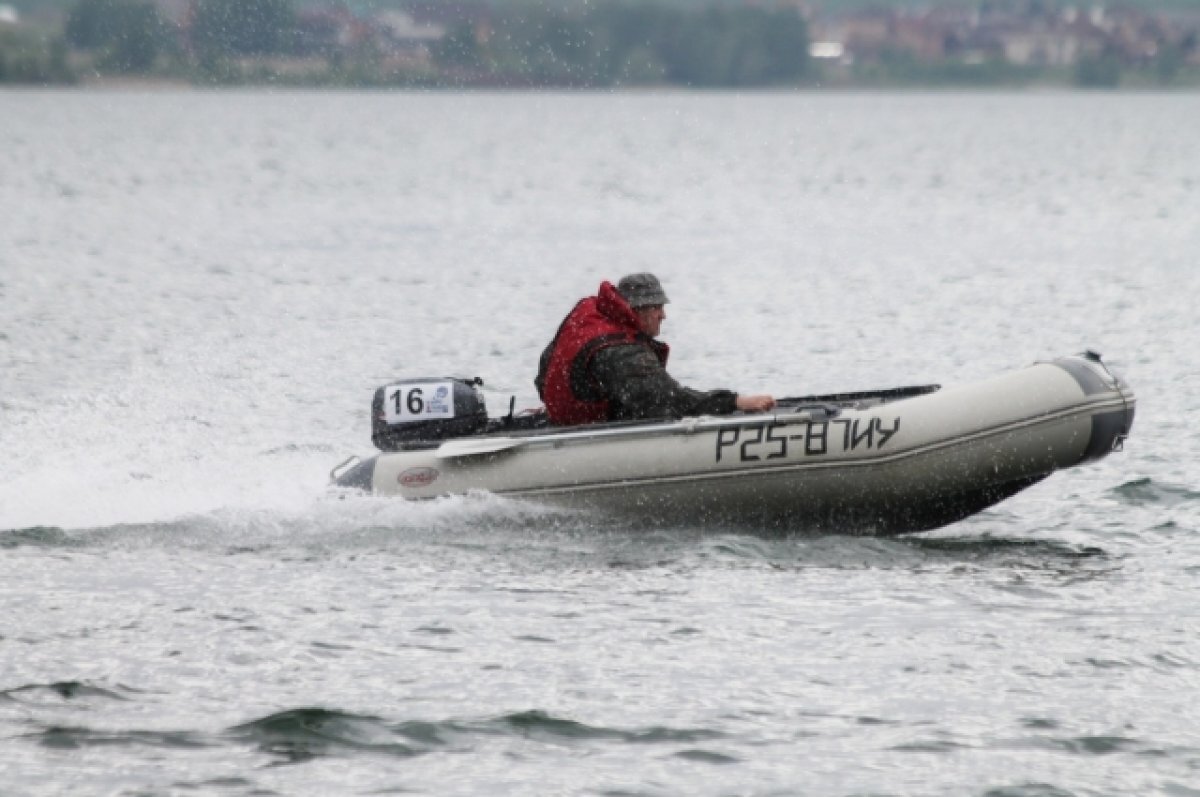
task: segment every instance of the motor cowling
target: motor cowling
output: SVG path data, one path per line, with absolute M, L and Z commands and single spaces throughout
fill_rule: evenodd
M 372 442 L 382 451 L 406 450 L 432 447 L 445 440 L 477 433 L 485 429 L 488 422 L 485 400 L 479 388 L 484 383 L 478 378 L 433 377 L 398 380 L 376 389 L 372 404 Z

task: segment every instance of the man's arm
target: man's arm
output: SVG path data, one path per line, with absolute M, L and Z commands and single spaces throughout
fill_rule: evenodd
M 728 390 L 698 391 L 682 385 L 670 376 L 654 354 L 644 345 L 618 345 L 603 349 L 595 355 L 591 367 L 592 373 L 603 387 L 613 406 L 612 420 L 671 418 L 701 415 L 720 415 L 732 413 L 737 409 L 737 394 Z

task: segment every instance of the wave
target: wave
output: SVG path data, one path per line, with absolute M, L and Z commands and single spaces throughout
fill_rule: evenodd
M 45 703 L 48 699 L 55 702 L 83 700 L 95 698 L 120 701 L 130 700 L 136 691 L 125 687 L 118 687 L 114 689 L 100 687 L 77 681 L 62 681 L 45 684 L 30 684 L 0 691 L 0 701 L 4 701 L 28 704 Z
M 84 544 L 79 539 L 62 528 L 37 526 L 23 529 L 0 530 L 0 549 L 6 549 L 26 547 L 65 548 L 80 547 Z
M 756 534 L 753 530 L 713 530 L 690 527 L 644 529 L 615 518 L 555 509 L 481 493 L 417 503 L 359 495 L 325 495 L 300 511 L 228 509 L 156 523 L 133 523 L 81 529 L 37 527 L 0 532 L 0 549 L 33 548 L 78 552 L 99 551 L 168 551 L 185 556 L 189 551 L 220 556 L 257 555 L 278 558 L 372 554 L 407 556 L 419 550 L 466 568 L 485 561 L 523 572 L 556 571 L 586 568 L 635 571 L 667 567 L 687 571 L 704 569 L 804 571 L 810 569 L 857 570 L 919 570 L 969 567 L 981 571 L 1018 571 L 1046 573 L 1055 578 L 1095 578 L 1120 567 L 1120 561 L 1098 546 L 1052 540 L 1002 537 L 989 533 L 885 538 L 799 534 L 782 537 Z
M 298 708 L 277 713 L 236 726 L 225 734 L 230 739 L 255 746 L 261 751 L 290 763 L 305 761 L 318 756 L 351 752 L 365 752 L 408 757 L 445 746 L 442 740 L 433 733 L 406 734 L 403 727 L 393 728 L 377 717 L 320 708 Z
M 416 503 L 334 491 L 322 492 L 301 504 L 288 507 L 231 507 L 144 522 L 122 522 L 74 527 L 46 525 L 0 529 L 0 548 L 160 548 L 217 550 L 249 552 L 299 546 L 382 547 L 408 539 L 455 539 L 465 543 L 477 536 L 509 532 L 533 533 L 578 528 L 581 515 L 480 493 Z
M 658 726 L 635 730 L 621 729 L 593 726 L 554 716 L 539 710 L 532 710 L 502 716 L 464 727 L 483 733 L 506 735 L 514 734 L 526 738 L 560 741 L 586 739 L 608 740 L 638 744 L 675 743 L 690 743 L 724 738 L 724 734 L 713 730 L 695 729 L 680 729 Z
M 684 729 L 661 726 L 628 729 L 592 725 L 538 710 L 529 710 L 472 720 L 414 720 L 395 722 L 373 715 L 320 707 L 302 707 L 276 712 L 211 734 L 184 730 L 99 729 L 56 723 L 18 737 L 52 749 L 77 749 L 115 746 L 190 749 L 245 746 L 267 755 L 275 765 L 301 763 L 318 758 L 366 754 L 405 759 L 438 752 L 470 752 L 491 740 L 509 738 L 555 746 L 578 744 L 608 743 L 670 748 L 663 753 L 701 762 L 730 763 L 738 759 L 695 746 L 701 743 L 726 739 L 728 735 L 712 729 Z
M 1057 787 L 1051 784 L 1035 782 L 1026 783 L 989 789 L 983 793 L 982 797 L 1077 797 L 1076 792 Z
M 1150 505 L 1173 506 L 1200 500 L 1200 492 L 1185 486 L 1161 481 L 1156 481 L 1149 477 L 1144 477 L 1126 482 L 1110 490 L 1110 494 L 1120 502 L 1133 506 L 1146 506 Z
M 199 735 L 186 732 L 135 731 L 104 731 L 75 726 L 51 726 L 38 732 L 23 734 L 18 737 L 34 741 L 45 747 L 70 750 L 91 747 L 129 746 L 192 749 L 210 747 L 214 744 Z
M 308 707 L 278 712 L 231 728 L 225 735 L 235 741 L 252 745 L 286 763 L 305 761 L 318 756 L 362 752 L 407 757 L 438 751 L 470 751 L 484 738 L 511 737 L 557 745 L 593 741 L 645 745 L 692 745 L 699 742 L 723 739 L 725 734 L 709 729 L 682 729 L 659 726 L 635 729 L 615 728 L 591 725 L 538 710 L 523 711 L 477 720 L 413 721 L 390 723 L 378 717 L 322 708 Z M 720 755 L 689 749 L 675 753 L 691 757 Z

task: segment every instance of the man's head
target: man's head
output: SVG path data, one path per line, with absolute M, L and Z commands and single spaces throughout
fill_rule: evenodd
M 664 306 L 669 301 L 657 277 L 650 273 L 637 273 L 624 276 L 618 283 L 617 290 L 633 309 L 638 318 L 640 330 L 649 337 L 655 337 L 659 334 L 662 322 L 666 317 Z
M 622 277 L 617 286 L 618 291 L 634 310 L 649 305 L 663 305 L 669 301 L 657 277 L 650 273 L 636 273 Z

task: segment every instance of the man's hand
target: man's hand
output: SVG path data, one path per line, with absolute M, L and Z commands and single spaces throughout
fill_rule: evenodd
M 741 411 L 748 412 L 762 412 L 772 410 L 776 405 L 776 401 L 774 397 L 769 395 L 756 395 L 748 396 L 738 395 L 736 398 L 736 408 Z

